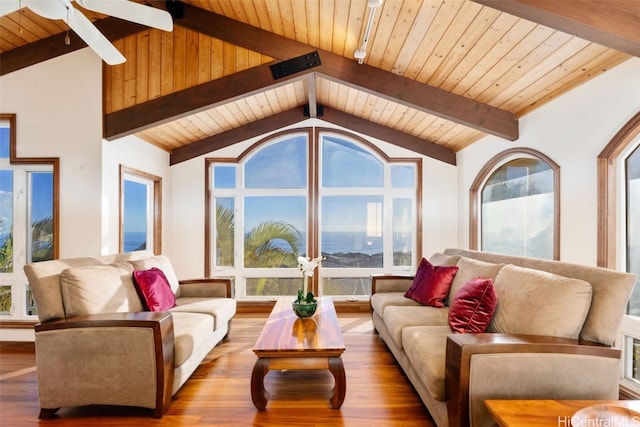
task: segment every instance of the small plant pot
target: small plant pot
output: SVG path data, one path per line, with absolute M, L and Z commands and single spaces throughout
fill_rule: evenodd
M 314 301 L 310 303 L 304 302 L 293 302 L 292 305 L 293 310 L 296 315 L 301 318 L 307 318 L 313 316 L 317 308 L 317 302 Z

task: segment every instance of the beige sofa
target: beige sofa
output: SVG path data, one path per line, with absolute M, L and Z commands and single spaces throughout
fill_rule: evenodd
M 403 296 L 412 283 L 413 277 L 379 276 L 373 278 L 371 303 L 374 326 L 406 374 L 439 427 L 462 426 L 484 427 L 495 425 L 483 403 L 485 399 L 618 399 L 620 351 L 613 346 L 636 276 L 607 269 L 559 262 L 457 249 L 448 249 L 429 258 L 433 265 L 458 265 L 445 307 L 426 306 Z M 497 296 L 497 305 L 486 333 L 453 334 L 448 321 L 449 305 L 462 285 L 475 277 L 492 278 Z
M 60 407 L 97 404 L 134 406 L 152 408 L 154 417 L 160 418 L 167 411 L 172 397 L 186 381 L 210 350 L 228 335 L 231 320 L 236 310 L 236 302 L 232 297 L 231 281 L 227 279 L 209 279 L 178 281 L 170 261 L 164 256 L 155 256 L 148 250 L 113 255 L 52 260 L 26 265 L 24 269 L 35 298 L 40 323 L 35 326 L 35 345 L 41 418 L 50 418 Z M 163 272 L 175 297 L 175 307 L 163 312 L 146 311 L 132 278 L 133 270 L 147 271 L 155 267 Z

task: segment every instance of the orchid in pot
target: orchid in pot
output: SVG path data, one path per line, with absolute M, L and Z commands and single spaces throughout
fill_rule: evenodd
M 308 284 L 309 277 L 312 277 L 315 269 L 317 267 L 321 264 L 325 257 L 320 256 L 312 259 L 308 257 L 299 256 L 297 259 L 299 269 L 303 275 L 303 287 L 297 291 L 297 298 L 293 303 L 294 312 L 300 317 L 309 317 L 313 315 L 317 307 L 317 301 L 312 292 L 309 291 Z

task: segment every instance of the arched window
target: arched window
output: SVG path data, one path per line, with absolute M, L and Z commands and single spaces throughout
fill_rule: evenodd
M 640 275 L 640 111 L 620 130 L 598 156 L 598 265 L 629 272 Z M 628 313 L 623 320 L 621 328 L 621 338 L 617 344 L 622 348 L 623 368 L 622 386 L 632 390 L 636 393 L 640 393 L 640 358 L 637 350 L 640 346 L 640 285 L 637 281 L 628 306 Z
M 370 275 L 386 272 L 400 272 L 415 266 L 420 258 L 419 225 L 420 159 L 391 159 L 368 142 L 340 131 L 321 129 L 304 129 L 279 133 L 259 142 L 235 159 L 207 159 L 208 190 L 207 199 L 207 275 L 234 276 L 237 299 L 242 300 L 263 300 L 285 295 L 295 295 L 303 280 L 297 265 L 297 256 L 324 256 L 325 260 L 309 284 L 316 295 L 329 295 L 339 299 L 365 300 L 370 293 Z
M 488 162 L 478 175 L 471 188 L 470 243 L 471 248 L 485 251 L 550 259 L 558 259 L 559 253 L 559 167 L 550 159 L 537 151 L 529 149 L 514 149 L 500 153 Z

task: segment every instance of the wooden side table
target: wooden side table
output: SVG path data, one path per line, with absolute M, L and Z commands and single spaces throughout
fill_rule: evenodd
M 576 426 L 572 426 L 571 418 L 577 411 L 595 405 L 610 405 L 621 407 L 640 412 L 640 401 L 635 400 L 511 400 L 485 400 L 485 405 L 489 410 L 497 424 L 502 427 L 529 427 L 533 426 L 566 427 L 586 427 L 591 426 L 620 425 L 612 423 L 607 424 L 604 418 L 597 423 L 598 419 L 591 423 L 585 421 Z M 640 419 L 634 420 L 633 426 L 640 426 Z

